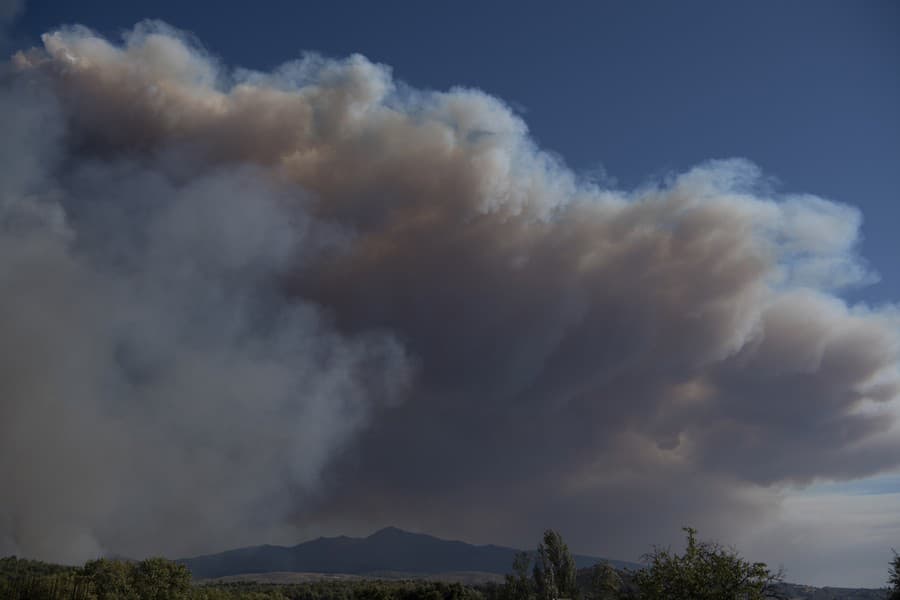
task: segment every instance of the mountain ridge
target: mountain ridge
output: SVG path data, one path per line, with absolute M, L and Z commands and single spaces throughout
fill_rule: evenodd
M 415 533 L 390 526 L 378 530 L 365 537 L 319 537 L 291 546 L 264 544 L 177 560 L 190 569 L 195 579 L 229 581 L 261 581 L 269 583 L 293 583 L 327 578 L 424 579 L 472 582 L 499 581 L 502 576 L 511 571 L 513 559 L 519 549 L 491 544 L 477 545 L 457 540 L 447 540 L 423 533 Z M 784 597 L 799 600 L 884 600 L 888 595 L 881 589 L 820 587 L 785 582 L 775 586 Z M 600 562 L 608 563 L 619 571 L 641 569 L 642 565 L 632 562 L 582 555 L 573 555 L 577 568 L 581 570 Z
M 279 572 L 336 573 L 361 575 L 378 572 L 397 571 L 420 574 L 476 571 L 501 575 L 510 572 L 513 559 L 519 549 L 491 544 L 477 545 L 457 540 L 447 540 L 423 533 L 409 532 L 393 526 L 387 526 L 361 538 L 344 536 L 320 537 L 291 546 L 281 546 L 268 544 L 238 548 L 217 553 L 179 559 L 199 579 L 216 578 L 236 575 Z M 584 555 L 574 555 L 577 567 L 584 568 L 604 561 L 617 568 L 640 568 L 637 563 Z

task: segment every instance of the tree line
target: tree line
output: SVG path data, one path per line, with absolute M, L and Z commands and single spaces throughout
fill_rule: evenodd
M 161 558 L 153 558 L 138 562 L 106 559 L 91 560 L 80 567 L 69 567 L 13 557 L 0 558 L 0 599 L 5 600 L 499 600 L 499 585 L 467 586 L 457 583 L 416 580 L 336 580 L 283 584 L 244 582 L 228 582 L 192 583 L 190 571 L 183 565 Z
M 599 564 L 582 572 L 576 571 L 573 557 L 559 534 L 551 529 L 546 531 L 533 559 L 528 553 L 519 553 L 514 561 L 513 573 L 507 576 L 504 588 L 507 594 L 506 600 L 760 600 L 779 597 L 774 585 L 781 581 L 780 573 L 772 573 L 765 564 L 746 561 L 735 551 L 712 542 L 698 541 L 695 529 L 685 528 L 687 543 L 683 555 L 673 552 L 667 548 L 657 548 L 643 557 L 647 567 L 641 570 L 620 572 L 605 564 Z
M 89 561 L 80 567 L 69 567 L 13 557 L 0 558 L 0 597 L 4 600 L 760 600 L 782 598 L 777 585 L 781 580 L 781 572 L 772 572 L 766 564 L 749 562 L 736 551 L 716 543 L 698 540 L 696 530 L 686 527 L 686 548 L 680 554 L 665 548 L 655 548 L 644 556 L 645 568 L 634 571 L 619 571 L 606 564 L 598 564 L 589 569 L 577 570 L 573 556 L 558 532 L 546 530 L 536 552 L 518 552 L 503 584 L 466 585 L 422 580 L 335 580 L 285 584 L 235 582 L 192 583 L 190 571 L 183 565 L 161 558 L 132 561 L 101 559 Z M 900 600 L 900 556 L 895 552 L 889 566 L 887 600 Z
M 89 561 L 81 567 L 67 567 L 13 557 L 0 559 L 0 596 L 5 600 L 182 600 L 190 597 L 192 589 L 190 572 L 183 565 L 161 558 L 152 558 L 138 562 L 101 559 Z
M 791 586 L 783 584 L 782 570 L 773 571 L 764 563 L 745 560 L 735 549 L 713 542 L 698 540 L 696 529 L 685 527 L 686 543 L 682 554 L 667 548 L 656 547 L 642 557 L 645 567 L 639 570 L 617 570 L 606 564 L 598 564 L 588 569 L 576 570 L 573 557 L 559 534 L 552 530 L 546 530 L 536 553 L 521 552 L 516 555 L 511 573 L 505 577 L 501 600 L 758 600 L 791 598 Z M 895 550 L 888 572 L 888 585 L 879 596 L 885 600 L 900 600 L 900 556 Z

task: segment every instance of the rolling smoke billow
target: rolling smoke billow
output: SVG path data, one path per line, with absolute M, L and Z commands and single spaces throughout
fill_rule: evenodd
M 318 531 L 362 531 L 388 523 L 471 539 L 527 545 L 544 526 L 558 527 L 574 547 L 631 558 L 690 522 L 711 535 L 732 535 L 777 514 L 784 489 L 823 480 L 851 480 L 900 467 L 900 439 L 896 429 L 900 319 L 896 307 L 849 306 L 837 293 L 875 278 L 856 252 L 862 216 L 849 206 L 809 195 L 783 195 L 749 161 L 715 161 L 627 192 L 586 181 L 534 145 L 522 120 L 499 100 L 476 90 L 420 91 L 394 81 L 389 68 L 356 56 L 338 61 L 310 55 L 267 73 L 226 69 L 188 38 L 160 23 L 142 23 L 114 44 L 81 27 L 67 27 L 43 35 L 43 46 L 13 55 L 2 74 L 0 167 L 0 552 L 74 562 L 104 554 L 181 556 L 248 543 L 290 541 Z

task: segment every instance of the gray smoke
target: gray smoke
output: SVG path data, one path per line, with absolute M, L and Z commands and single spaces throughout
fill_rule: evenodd
M 0 248 L 1 397 L 3 501 L 0 505 L 0 550 L 60 560 L 79 560 L 108 551 L 136 556 L 151 552 L 191 553 L 267 535 L 318 488 L 322 469 L 367 421 L 376 406 L 396 401 L 410 374 L 404 352 L 391 335 L 376 330 L 349 336 L 339 334 L 321 307 L 284 295 L 282 279 L 298 264 L 343 243 L 339 228 L 314 222 L 305 209 L 306 195 L 250 165 L 217 169 L 180 179 L 125 156 L 102 160 L 71 148 L 66 116 L 45 82 L 23 73 L 5 87 L 3 97 L 3 176 Z
M 227 70 L 181 34 L 159 23 L 143 23 L 115 45 L 80 27 L 45 34 L 44 47 L 16 55 L 3 95 L 3 228 L 0 240 L 2 389 L 0 477 L 16 484 L 0 506 L 0 541 L 24 554 L 76 559 L 99 551 L 184 553 L 338 528 L 351 531 L 389 523 L 472 539 L 528 545 L 544 526 L 558 526 L 577 548 L 630 558 L 687 522 L 732 538 L 778 508 L 783 486 L 868 476 L 900 467 L 900 440 L 895 427 L 900 321 L 895 307 L 848 306 L 836 292 L 875 279 L 856 252 L 862 216 L 855 208 L 809 195 L 782 195 L 750 162 L 714 161 L 632 191 L 609 189 L 581 179 L 530 141 L 526 125 L 500 101 L 473 89 L 422 92 L 393 81 L 389 69 L 357 55 L 341 61 L 309 56 L 268 73 Z

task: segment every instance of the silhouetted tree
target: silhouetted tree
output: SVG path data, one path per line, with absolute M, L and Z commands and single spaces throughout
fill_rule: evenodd
M 771 590 L 771 585 L 780 580 L 780 574 L 772 574 L 764 563 L 751 563 L 741 558 L 736 551 L 724 548 L 715 543 L 697 542 L 695 529 L 685 528 L 687 535 L 687 547 L 684 554 L 680 555 L 658 548 L 644 557 L 648 567 L 636 573 L 634 578 L 642 600 L 757 600 L 777 597 Z
M 508 600 L 531 600 L 534 596 L 534 584 L 531 578 L 530 570 L 532 559 L 528 552 L 517 552 L 514 558 L 512 574 L 507 574 L 505 578 L 504 597 Z
M 191 589 L 191 578 L 190 571 L 183 565 L 169 561 L 163 558 L 149 558 L 137 564 L 133 569 L 133 588 L 141 600 L 181 600 L 187 597 Z
M 889 585 L 889 600 L 900 600 L 900 555 L 895 551 L 893 551 L 893 558 L 890 564 L 888 585 Z
M 131 585 L 133 565 L 125 562 L 105 559 L 99 559 L 86 562 L 81 571 L 81 575 L 90 581 L 93 596 L 98 600 L 138 600 L 138 595 Z
M 596 564 L 591 568 L 590 593 L 590 600 L 612 600 L 619 597 L 620 591 L 622 587 L 622 582 L 621 578 L 615 570 L 607 564 Z
M 539 546 L 533 571 L 536 593 L 541 600 L 557 600 L 561 598 L 575 599 L 578 595 L 575 562 L 566 545 L 558 532 L 549 529 L 544 532 L 543 541 Z

